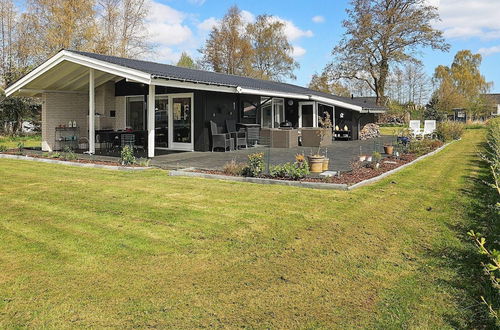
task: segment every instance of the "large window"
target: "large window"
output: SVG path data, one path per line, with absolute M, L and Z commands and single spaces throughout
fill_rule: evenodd
M 136 96 L 132 97 L 127 97 L 126 126 L 133 130 L 145 130 L 145 117 L 146 113 L 145 108 L 145 102 L 143 96 Z
M 281 123 L 285 121 L 285 112 L 284 99 L 273 98 L 272 100 L 268 100 L 268 98 L 262 98 L 261 101 L 262 106 L 261 107 L 261 126 L 269 128 L 279 128 Z

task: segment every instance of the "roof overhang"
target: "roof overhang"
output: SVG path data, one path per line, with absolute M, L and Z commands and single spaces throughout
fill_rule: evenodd
M 189 81 L 176 78 L 162 77 L 116 64 L 104 61 L 69 51 L 62 50 L 32 71 L 4 90 L 6 95 L 34 96 L 46 92 L 79 93 L 85 93 L 88 89 L 89 68 L 96 69 L 95 82 L 96 87 L 105 82 L 111 80 L 117 81 L 123 79 L 133 82 L 162 86 L 230 93 L 276 97 L 319 102 L 327 105 L 341 107 L 363 113 L 383 113 L 383 110 L 367 110 L 362 107 L 335 99 L 311 94 L 295 93 L 290 93 L 268 90 L 247 88 L 202 82 Z
M 96 75 L 97 85 L 101 81 L 105 82 L 114 79 L 129 79 L 143 83 L 149 83 L 151 79 L 151 75 L 143 72 L 118 65 L 95 59 L 68 51 L 62 50 L 7 88 L 5 91 L 6 96 L 16 95 L 31 96 L 45 92 L 82 92 L 88 83 L 88 68 L 92 68 L 98 71 Z

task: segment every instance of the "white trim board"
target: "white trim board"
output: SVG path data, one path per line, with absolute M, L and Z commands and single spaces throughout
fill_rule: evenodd
M 352 110 L 365 113 L 375 113 L 384 111 L 368 110 L 363 110 L 362 107 L 342 101 L 320 96 L 309 94 L 282 92 L 262 89 L 244 88 L 240 86 L 226 86 L 219 84 L 215 84 L 199 82 L 192 82 L 174 78 L 159 78 L 145 72 L 100 60 L 83 55 L 64 50 L 62 50 L 9 87 L 5 90 L 6 96 L 12 95 L 22 90 L 22 88 L 46 72 L 64 61 L 66 61 L 104 72 L 124 78 L 128 81 L 132 81 L 149 85 L 152 84 L 159 86 L 176 87 L 189 89 L 241 94 L 268 96 L 280 98 L 288 98 L 300 100 L 320 102 L 328 105 L 341 107 Z

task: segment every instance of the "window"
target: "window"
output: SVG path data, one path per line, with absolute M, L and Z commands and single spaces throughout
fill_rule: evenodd
M 137 97 L 127 97 L 126 126 L 133 130 L 145 130 L 145 115 L 146 115 L 144 98 L 142 95 Z
M 285 112 L 284 99 L 280 99 L 274 98 L 272 100 L 268 100 L 268 98 L 262 98 L 261 101 L 262 106 L 261 107 L 261 127 L 274 128 L 279 128 L 281 123 L 285 121 Z
M 243 118 L 251 119 L 255 119 L 257 114 L 257 107 L 253 104 L 251 102 L 245 101 L 243 103 Z

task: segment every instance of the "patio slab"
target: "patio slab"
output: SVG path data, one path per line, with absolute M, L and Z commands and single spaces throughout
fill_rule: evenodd
M 200 169 L 211 170 L 221 170 L 225 164 L 233 159 L 238 162 L 246 162 L 248 154 L 259 152 L 265 153 L 265 162 L 270 165 L 274 165 L 294 161 L 294 156 L 300 153 L 306 155 L 316 152 L 316 148 L 299 147 L 288 149 L 280 148 L 258 147 L 251 148 L 228 152 L 189 152 L 175 153 L 157 156 L 152 159 L 151 165 L 166 169 L 180 169 L 192 167 Z M 376 151 L 383 153 L 383 147 L 384 143 L 394 141 L 394 136 L 383 136 L 379 138 L 365 141 L 335 141 L 329 146 L 322 148 L 322 153 L 326 149 L 328 150 L 327 154 L 330 159 L 329 170 L 336 171 L 349 171 L 351 161 L 357 158 L 360 152 L 360 146 L 363 154 L 370 154 Z

